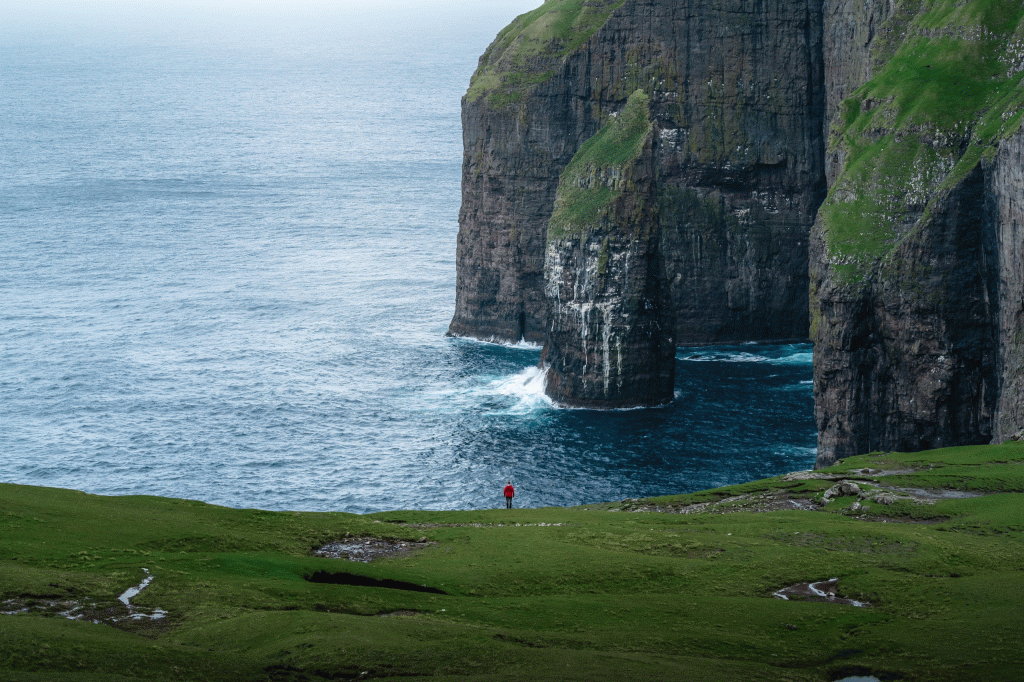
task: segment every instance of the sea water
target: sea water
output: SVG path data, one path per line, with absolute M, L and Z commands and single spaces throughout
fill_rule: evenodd
M 479 2 L 463 6 L 407 5 L 363 15 L 316 10 L 265 17 L 205 14 L 122 15 L 100 2 L 95 13 L 0 17 L 0 481 L 101 493 L 166 495 L 237 507 L 364 512 L 393 509 L 444 509 L 502 507 L 501 488 L 512 479 L 520 506 L 570 505 L 703 489 L 811 467 L 815 454 L 809 344 L 681 349 L 677 355 L 676 400 L 659 409 L 605 412 L 559 409 L 544 398 L 538 347 L 497 345 L 444 337 L 454 304 L 456 235 L 462 146 L 459 102 L 479 57 L 502 25 L 537 3 Z

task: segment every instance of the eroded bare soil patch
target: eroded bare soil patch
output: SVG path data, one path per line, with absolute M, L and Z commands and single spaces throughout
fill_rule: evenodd
M 381 538 L 362 537 L 344 539 L 328 543 L 312 551 L 315 556 L 367 563 L 377 560 L 405 556 L 436 543 L 431 542 L 424 538 L 414 541 Z
M 773 593 L 774 597 L 786 600 L 797 600 L 825 602 L 863 607 L 871 605 L 867 602 L 844 598 L 838 595 L 837 586 L 838 578 L 833 578 L 828 580 L 811 583 L 800 583 L 783 588 Z
M 50 596 L 30 596 L 26 595 L 0 602 L 0 615 L 39 614 L 110 625 L 117 628 L 142 634 L 150 633 L 155 634 L 167 628 L 167 611 L 137 606 L 130 602 L 136 596 L 153 580 L 147 569 L 143 569 L 146 577 L 140 585 L 128 589 L 115 601 L 100 601 L 66 598 L 54 598 Z

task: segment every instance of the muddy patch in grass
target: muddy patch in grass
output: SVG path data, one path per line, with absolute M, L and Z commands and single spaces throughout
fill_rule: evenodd
M 147 569 L 143 569 L 145 578 L 139 585 L 128 589 L 118 597 L 117 601 L 64 598 L 54 598 L 50 595 L 44 596 L 25 595 L 0 602 L 0 615 L 10 615 L 33 614 L 109 625 L 124 630 L 143 634 L 147 633 L 156 634 L 167 628 L 167 612 L 161 609 L 138 607 L 130 601 L 149 585 L 153 578 Z
M 417 541 L 364 537 L 342 539 L 327 543 L 313 550 L 314 556 L 367 563 L 377 560 L 405 556 L 435 544 L 422 537 Z
M 386 578 L 379 579 L 342 572 L 317 571 L 311 574 L 303 576 L 306 581 L 314 583 L 392 589 L 446 595 L 442 590 L 424 585 Z
M 796 600 L 825 602 L 862 607 L 870 606 L 869 602 L 850 599 L 839 596 L 837 589 L 838 577 L 826 580 L 810 583 L 800 583 L 780 589 L 772 594 L 773 597 L 785 600 Z

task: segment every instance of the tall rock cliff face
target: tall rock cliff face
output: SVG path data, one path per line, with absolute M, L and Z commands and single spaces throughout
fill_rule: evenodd
M 547 229 L 546 294 L 552 308 L 543 361 L 549 366 L 546 393 L 559 403 L 579 407 L 629 407 L 669 402 L 673 398 L 675 355 L 673 313 L 664 280 L 664 265 L 659 251 L 660 237 L 658 191 L 654 161 L 655 130 L 650 120 L 649 99 L 638 89 L 618 116 L 613 118 L 580 149 L 561 176 L 553 213 Z
M 877 33 L 894 10 L 894 0 L 823 0 L 823 67 L 826 107 L 824 123 L 826 138 L 843 102 L 852 92 L 872 78 L 874 63 L 871 57 L 871 48 Z M 843 150 L 840 146 L 832 145 L 826 150 L 825 167 L 829 185 L 833 183 L 842 169 L 844 160 Z
M 1024 134 L 1019 132 L 1002 142 L 991 166 L 990 180 L 991 206 L 993 216 L 995 249 L 998 266 L 997 333 L 997 395 L 993 423 L 993 439 L 998 442 L 1020 435 L 1024 425 Z
M 460 226 L 457 245 L 456 309 L 448 334 L 500 341 L 544 343 L 548 325 L 548 304 L 544 296 L 544 263 L 546 225 L 552 211 L 559 176 L 583 142 L 599 130 L 607 102 L 589 97 L 589 74 L 579 75 L 587 67 L 580 47 L 599 30 L 624 0 L 592 0 L 585 2 L 552 2 L 519 17 L 501 32 L 484 53 L 462 105 L 464 153 Z M 613 112 L 625 101 L 626 93 L 614 103 Z
M 1024 429 L 1024 134 L 1024 5 L 1016 0 L 552 0 L 516 20 L 487 50 L 463 103 L 465 150 L 456 311 L 449 333 L 513 341 L 524 338 L 546 344 L 544 358 L 552 366 L 549 393 L 564 403 L 598 406 L 657 403 L 664 399 L 666 345 L 805 338 L 808 327 L 815 346 L 815 390 L 820 466 L 843 456 L 878 449 L 910 450 L 1006 439 Z M 577 162 L 637 89 L 646 96 L 651 130 L 635 156 L 614 168 L 594 162 L 584 174 Z M 564 216 L 593 209 L 576 189 L 602 189 L 600 219 L 567 231 Z
M 878 449 L 912 450 L 1001 439 L 1021 429 L 1021 234 L 1019 228 L 1021 183 L 1020 128 L 1024 90 L 1020 89 L 1024 58 L 1024 8 L 1014 1 L 959 2 L 917 0 L 874 4 L 834 1 L 831 5 L 857 9 L 877 21 L 858 54 L 859 37 L 827 32 L 826 55 L 857 54 L 861 64 L 845 64 L 846 74 L 861 73 L 867 80 L 854 89 L 836 82 L 828 152 L 831 186 L 813 231 L 811 257 L 812 337 L 815 343 L 815 392 L 819 439 L 818 465 L 826 465 L 840 457 Z
M 512 23 L 487 50 L 463 103 L 465 153 L 455 315 L 448 333 L 495 340 L 547 342 L 553 329 L 552 301 L 544 289 L 548 222 L 552 215 L 560 175 L 583 144 L 624 107 L 629 94 L 638 89 L 647 95 L 655 134 L 651 154 L 657 189 L 659 284 L 669 298 L 676 343 L 690 344 L 807 338 L 807 241 L 817 206 L 824 197 L 823 134 L 824 89 L 821 70 L 821 6 L 814 0 L 783 0 L 767 3 L 739 0 L 551 0 Z M 559 389 L 560 400 L 574 401 Z

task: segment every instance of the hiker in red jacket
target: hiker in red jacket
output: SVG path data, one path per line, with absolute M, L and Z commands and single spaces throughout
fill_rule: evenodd
M 515 490 L 510 481 L 508 481 L 504 489 L 504 495 L 506 502 L 506 508 L 511 510 L 512 506 L 512 500 L 515 495 Z

